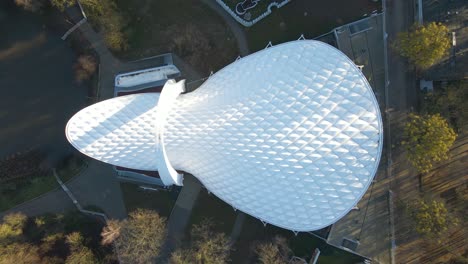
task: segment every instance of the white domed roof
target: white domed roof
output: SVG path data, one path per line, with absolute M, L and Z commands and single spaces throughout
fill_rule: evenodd
M 322 42 L 302 40 L 283 44 L 260 51 L 232 63 L 210 77 L 203 85 L 193 92 L 180 95 L 175 101 L 165 123 L 164 143 L 168 159 L 174 168 L 193 174 L 213 193 L 234 207 L 271 224 L 295 231 L 310 231 L 322 228 L 334 223 L 352 209 L 366 191 L 376 172 L 382 151 L 382 123 L 378 104 L 370 86 L 360 70 L 343 53 Z M 67 137 L 76 148 L 90 157 L 119 166 L 144 170 L 157 170 L 157 143 L 155 139 L 158 94 L 137 94 L 107 100 L 85 108 L 70 119 L 66 129 Z

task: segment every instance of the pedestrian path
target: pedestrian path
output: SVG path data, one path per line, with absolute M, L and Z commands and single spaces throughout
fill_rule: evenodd
M 184 186 L 183 187 L 172 210 L 171 214 L 168 220 L 168 234 L 170 245 L 173 245 L 182 239 L 186 228 L 189 222 L 191 213 L 194 205 L 197 199 L 201 189 L 202 185 L 196 178 L 191 175 L 185 174 L 183 182 Z M 170 246 L 169 248 L 174 248 Z

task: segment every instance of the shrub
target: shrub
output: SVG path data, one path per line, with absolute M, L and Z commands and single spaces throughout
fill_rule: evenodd
M 106 43 L 109 48 L 115 51 L 122 51 L 127 49 L 128 48 L 128 44 L 127 39 L 124 33 L 121 31 L 117 29 L 112 29 L 108 30 L 105 30 L 104 37 Z
M 91 78 L 91 77 L 95 72 L 97 67 L 97 63 L 93 56 L 87 55 L 82 55 L 80 56 L 79 56 L 77 61 L 74 67 L 75 69 L 75 79 L 80 83 Z
M 25 227 L 27 219 L 27 216 L 21 213 L 14 213 L 6 215 L 3 219 L 3 223 L 0 226 L 0 245 L 3 244 L 7 243 L 13 240 L 18 240 L 19 237 L 22 236 L 24 227 Z
M 76 0 L 50 0 L 52 5 L 53 6 L 57 8 L 61 11 L 63 11 L 67 8 L 74 5 L 76 2 Z
M 41 10 L 44 4 L 42 0 L 14 0 L 15 4 L 20 7 L 28 11 L 35 12 L 37 12 Z

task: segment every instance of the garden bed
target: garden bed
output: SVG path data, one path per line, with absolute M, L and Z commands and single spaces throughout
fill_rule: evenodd
M 245 13 L 241 14 L 237 11 L 239 5 L 246 1 L 236 0 L 217 0 L 220 5 L 235 19 L 244 26 L 248 27 L 252 26 L 259 21 L 267 16 L 276 8 L 282 7 L 284 5 L 291 1 L 289 0 L 255 0 L 251 1 L 254 6 L 250 8 L 245 10 Z
M 126 208 L 129 213 L 137 209 L 148 209 L 156 211 L 160 215 L 169 218 L 170 214 L 179 194 L 179 188 L 175 187 L 170 190 L 157 190 L 159 191 L 145 190 L 141 189 L 138 185 L 130 183 L 121 183 L 121 187 L 124 203 Z

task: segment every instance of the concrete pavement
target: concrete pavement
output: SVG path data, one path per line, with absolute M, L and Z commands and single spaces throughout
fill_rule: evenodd
M 185 231 L 190 219 L 191 213 L 202 187 L 201 183 L 196 178 L 189 174 L 185 174 L 183 182 L 184 186 L 179 194 L 179 195 L 168 220 L 167 226 L 168 232 L 167 238 L 163 246 L 163 250 L 158 262 L 168 259 L 173 250 L 180 246 L 185 234 Z
M 88 163 L 88 168 L 70 182 L 66 184 L 70 190 L 83 207 L 94 205 L 102 209 L 109 218 L 118 219 L 122 219 L 126 218 L 127 214 L 120 188 L 120 184 L 117 179 L 115 172 L 110 165 L 98 161 L 92 160 Z

